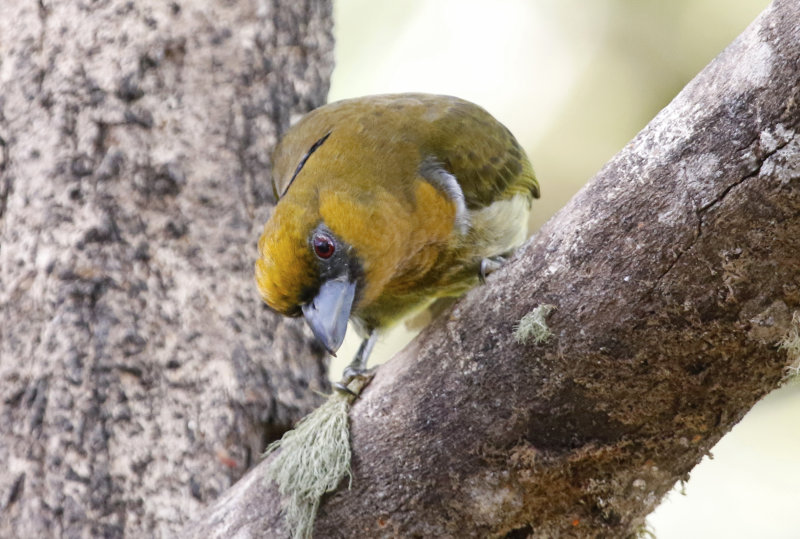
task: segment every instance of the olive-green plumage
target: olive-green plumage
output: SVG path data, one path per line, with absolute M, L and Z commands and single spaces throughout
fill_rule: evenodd
M 421 160 L 432 155 L 458 180 L 470 209 L 482 207 L 513 194 L 526 194 L 534 198 L 539 198 L 539 186 L 527 157 L 510 131 L 479 106 L 455 97 L 424 94 L 388 94 L 352 99 L 336 102 L 312 111 L 286 133 L 273 155 L 273 184 L 277 197 L 285 191 L 299 161 L 316 141 L 340 126 L 358 134 L 347 141 L 356 147 L 340 143 L 339 152 L 367 152 L 363 159 L 385 160 L 394 145 L 408 147 L 417 151 Z
M 276 311 L 289 315 L 305 314 L 318 337 L 325 341 L 312 322 L 311 310 L 350 302 L 346 312 L 366 333 L 385 327 L 437 297 L 459 295 L 478 282 L 482 260 L 504 254 L 523 241 L 530 200 L 539 196 L 539 186 L 523 150 L 508 129 L 477 105 L 452 97 L 422 94 L 400 94 L 365 97 L 329 104 L 310 113 L 289 130 L 273 154 L 273 180 L 278 203 L 259 242 L 260 256 L 256 264 L 256 280 L 263 299 Z M 328 348 L 339 347 L 333 338 Z

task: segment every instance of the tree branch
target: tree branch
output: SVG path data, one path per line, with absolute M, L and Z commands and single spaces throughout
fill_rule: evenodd
M 316 527 L 318 537 L 393 536 L 501 536 L 513 532 L 549 536 L 568 534 L 620 536 L 634 531 L 677 481 L 682 479 L 755 402 L 781 382 L 788 359 L 776 345 L 790 331 L 792 315 L 800 306 L 800 139 L 796 132 L 800 118 L 800 4 L 787 0 L 775 2 L 628 145 L 500 271 L 437 320 L 395 358 L 381 368 L 351 412 L 354 480 L 323 501 Z M 225 537 L 240 532 L 277 534 L 281 527 L 277 492 L 263 480 L 263 462 L 189 527 L 187 535 Z M 554 335 L 543 345 L 516 343 L 513 328 L 524 315 L 543 303 L 558 307 L 547 321 Z

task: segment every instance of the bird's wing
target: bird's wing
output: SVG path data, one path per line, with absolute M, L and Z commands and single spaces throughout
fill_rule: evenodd
M 273 187 L 277 198 L 282 197 L 307 160 L 327 139 L 332 132 L 350 130 L 365 138 L 362 153 L 374 152 L 374 159 L 390 160 L 394 144 L 398 141 L 414 144 L 422 153 L 422 173 L 434 171 L 437 166 L 455 177 L 463 194 L 466 207 L 472 211 L 518 194 L 539 198 L 539 185 L 524 151 L 509 130 L 481 107 L 455 97 L 423 94 L 396 94 L 364 97 L 335 103 L 313 111 L 301 120 L 303 129 L 290 129 L 273 154 Z M 428 178 L 439 187 L 449 190 L 442 176 Z M 380 118 L 375 125 L 381 129 L 370 126 L 370 118 Z
M 498 200 L 506 199 L 518 194 L 523 194 L 533 198 L 539 198 L 539 185 L 531 165 L 519 143 L 507 128 L 478 106 L 456 98 L 450 98 L 446 103 L 439 102 L 428 105 L 440 111 L 439 116 L 431 121 L 430 151 L 443 168 L 456 177 L 463 192 L 467 207 L 471 210 L 487 206 Z

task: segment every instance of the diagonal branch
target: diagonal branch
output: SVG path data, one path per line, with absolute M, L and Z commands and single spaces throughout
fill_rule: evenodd
M 317 524 L 317 536 L 501 536 L 513 532 L 538 535 L 622 535 L 633 532 L 661 499 L 760 398 L 780 383 L 789 360 L 776 345 L 790 330 L 793 311 L 800 310 L 800 89 L 800 4 L 787 0 L 777 1 L 697 77 L 485 286 L 475 289 L 380 370 L 351 413 L 354 481 L 350 490 L 342 488 L 323 502 Z M 191 535 L 230 536 L 235 531 L 274 533 L 281 527 L 275 490 L 263 481 L 260 465 L 190 526 Z M 518 344 L 512 336 L 516 322 L 541 303 L 558 306 L 548 320 L 553 336 L 545 344 Z

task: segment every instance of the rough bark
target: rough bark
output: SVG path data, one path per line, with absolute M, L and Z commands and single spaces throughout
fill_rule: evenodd
M 314 407 L 327 384 L 321 349 L 310 345 L 301 323 L 281 321 L 263 308 L 251 282 L 256 241 L 270 209 L 269 151 L 292 117 L 324 103 L 332 64 L 331 2 L 298 0 L 164 2 L 159 0 L 68 2 L 2 0 L 0 6 L 0 430 L 0 537 L 106 537 L 167 535 L 238 479 L 256 460 L 265 444 Z
M 400 354 L 382 367 L 351 412 L 354 480 L 324 500 L 316 527 L 318 537 L 604 536 L 632 534 L 661 499 L 760 398 L 780 383 L 789 359 L 776 345 L 789 329 L 800 304 L 800 3 L 778 0 L 693 81 L 500 271 L 430 326 Z M 261 478 L 263 463 L 246 476 L 187 529 L 187 536 L 274 536 L 282 532 L 277 492 Z M 548 320 L 554 335 L 544 344 L 518 344 L 513 337 L 515 323 L 541 303 L 558 307 Z

